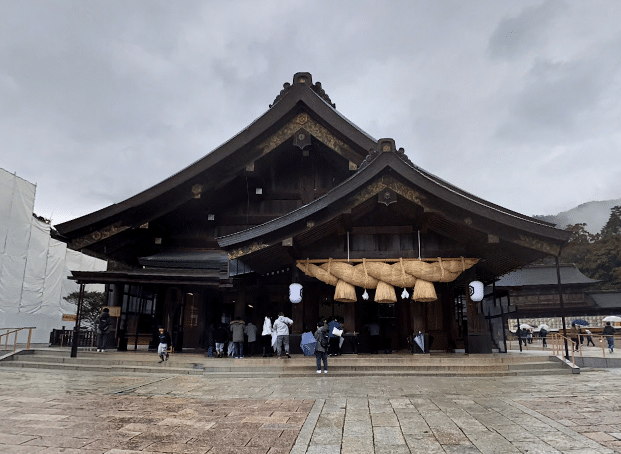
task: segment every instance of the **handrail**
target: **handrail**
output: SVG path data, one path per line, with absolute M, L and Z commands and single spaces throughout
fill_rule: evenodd
M 613 345 L 615 336 L 613 335 L 595 335 L 599 338 L 602 350 L 602 358 L 606 358 L 605 350 L 609 347 L 608 346 L 607 338 L 612 338 L 613 340 Z M 606 342 L 603 341 L 606 339 Z
M 32 330 L 37 328 L 35 327 L 23 327 L 21 328 L 0 328 L 0 330 L 6 330 L 5 333 L 0 334 L 0 347 L 2 344 L 2 337 L 6 336 L 5 343 L 5 350 L 8 350 L 8 342 L 10 334 L 14 334 L 13 352 L 15 352 L 17 348 L 17 342 L 18 334 L 20 331 L 28 329 L 29 330 L 26 349 L 30 349 L 31 342 L 32 336 Z
M 573 340 L 569 337 L 565 336 L 560 333 L 551 333 L 550 337 L 553 355 L 563 359 L 565 356 L 563 350 L 564 350 L 565 342 L 572 346 L 569 349 L 572 363 L 572 367 L 575 367 L 575 344 Z M 579 341 L 578 343 L 578 350 L 580 354 L 580 357 L 582 357 L 582 351 L 581 346 Z

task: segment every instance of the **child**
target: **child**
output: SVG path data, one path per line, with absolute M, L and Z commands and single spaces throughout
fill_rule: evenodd
M 168 351 L 168 347 L 171 343 L 170 334 L 162 328 L 159 328 L 159 338 L 158 355 L 160 359 L 159 363 L 161 363 L 168 360 L 169 356 Z

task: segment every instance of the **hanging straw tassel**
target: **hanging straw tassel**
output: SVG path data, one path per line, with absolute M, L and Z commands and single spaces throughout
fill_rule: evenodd
M 421 302 L 431 302 L 437 300 L 437 297 L 433 283 L 420 279 L 418 279 L 415 285 L 412 297 L 413 300 Z
M 405 287 L 408 286 L 406 281 L 406 277 L 407 275 L 404 268 L 403 263 L 403 259 L 401 256 L 400 261 L 400 265 L 402 273 L 402 283 L 403 291 L 401 295 L 401 298 L 405 300 L 405 299 L 409 298 L 409 294 L 406 289 Z
M 396 303 L 397 300 L 395 291 L 393 286 L 382 281 L 379 281 L 376 289 L 375 296 L 374 300 L 378 303 L 382 303 L 389 304 Z
M 354 286 L 341 280 L 339 280 L 335 288 L 334 301 L 349 303 L 356 302 L 357 300 L 356 294 Z
M 363 288 L 364 286 L 364 292 L 362 296 L 365 301 L 368 300 L 369 296 L 367 292 L 367 284 L 368 276 L 366 266 L 366 258 L 363 258 L 363 267 L 365 276 L 364 283 Z

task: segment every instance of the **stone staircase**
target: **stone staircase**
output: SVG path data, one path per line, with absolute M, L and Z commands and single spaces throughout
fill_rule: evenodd
M 253 357 L 240 359 L 226 358 L 209 358 L 199 353 L 172 354 L 169 361 L 160 364 L 156 353 L 143 351 L 133 352 L 122 352 L 110 351 L 103 353 L 92 351 L 79 351 L 77 358 L 71 358 L 69 349 L 45 349 L 23 350 L 0 357 L 0 367 L 48 369 L 68 371 L 116 372 L 129 373 L 204 374 L 212 376 L 257 377 L 283 377 L 306 376 L 315 373 L 315 358 L 296 355 L 289 359 Z M 572 370 L 553 357 L 506 354 L 477 355 L 457 354 L 413 354 L 400 352 L 390 355 L 346 355 L 328 358 L 329 375 L 344 376 L 500 376 L 570 374 Z

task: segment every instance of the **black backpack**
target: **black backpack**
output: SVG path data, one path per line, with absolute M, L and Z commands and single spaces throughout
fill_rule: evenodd
M 327 330 L 323 330 L 323 328 L 320 332 L 320 343 L 323 348 L 328 348 L 329 346 L 329 335 Z

